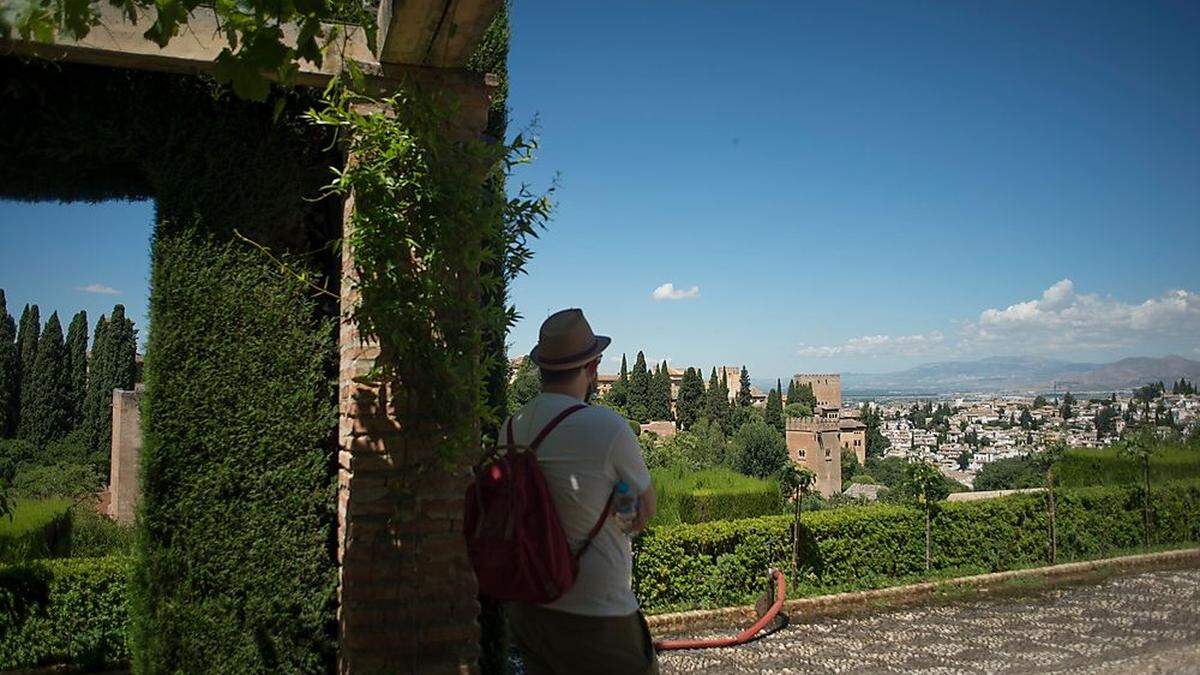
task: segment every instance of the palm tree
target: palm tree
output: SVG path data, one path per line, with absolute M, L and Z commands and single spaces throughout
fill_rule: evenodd
M 815 474 L 807 468 L 799 468 L 789 461 L 781 470 L 779 476 L 779 487 L 781 494 L 785 500 L 791 499 L 794 503 L 794 521 L 792 529 L 792 570 L 798 571 L 800 552 L 800 530 L 803 498 L 809 493 L 816 480 Z
M 1145 548 L 1150 546 L 1151 521 L 1151 502 L 1149 464 L 1152 457 L 1158 451 L 1157 442 L 1152 429 L 1143 428 L 1128 436 L 1121 444 L 1121 453 L 1127 457 L 1139 462 L 1142 467 L 1144 496 L 1143 500 L 1144 530 L 1143 535 Z
M 949 494 L 949 489 L 939 469 L 931 463 L 920 461 L 909 464 L 905 470 L 904 488 L 909 497 L 924 510 L 925 547 L 925 571 L 931 571 L 931 518 L 937 504 Z

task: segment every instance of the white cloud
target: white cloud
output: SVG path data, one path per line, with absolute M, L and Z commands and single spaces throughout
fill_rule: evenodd
M 1152 340 L 1188 339 L 1200 333 L 1200 294 L 1177 288 L 1138 303 L 1126 303 L 1111 297 L 1077 292 L 1071 279 L 1063 279 L 1046 289 L 1039 298 L 1016 303 L 1003 309 L 991 308 L 983 310 L 976 321 L 968 322 L 963 329 L 963 341 L 968 346 L 981 347 L 998 343 L 1043 350 L 1086 349 L 1104 349 L 1132 346 Z
M 917 356 L 931 353 L 941 347 L 945 339 L 944 335 L 937 330 L 929 333 L 897 336 L 883 335 L 870 335 L 851 338 L 841 345 L 823 346 L 807 346 L 802 344 L 797 355 L 809 357 L 860 356 Z
M 75 290 L 88 293 L 107 295 L 117 295 L 121 294 L 121 291 L 112 287 L 98 283 L 94 283 L 86 286 L 76 287 Z
M 657 301 L 668 300 L 679 300 L 694 299 L 699 297 L 700 291 L 699 286 L 693 286 L 689 289 L 675 288 L 673 283 L 668 282 L 661 285 L 653 290 L 652 294 L 652 298 Z

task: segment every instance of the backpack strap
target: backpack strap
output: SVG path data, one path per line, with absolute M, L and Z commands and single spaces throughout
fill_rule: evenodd
M 546 425 L 529 445 L 529 448 L 536 454 L 537 449 L 547 436 L 563 421 L 572 414 L 589 406 L 581 403 L 569 407 L 561 412 L 548 423 Z M 512 421 L 510 417 L 508 430 L 510 444 L 512 441 Z
M 579 550 L 572 555 L 577 562 L 590 546 L 604 525 L 610 513 L 615 493 L 615 489 L 610 495 L 598 519 L 592 528 L 583 544 Z

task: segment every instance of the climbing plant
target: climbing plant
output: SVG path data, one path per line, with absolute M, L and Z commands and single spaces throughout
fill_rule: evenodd
M 263 73 L 269 73 L 286 86 L 294 84 L 299 59 L 321 65 L 325 49 L 349 30 L 363 30 L 371 50 L 375 49 L 377 31 L 373 6 L 360 0 L 295 0 L 284 2 L 247 0 L 108 0 L 129 23 L 137 23 L 139 15 L 154 10 L 153 21 L 143 34 L 162 48 L 178 36 L 198 9 L 205 6 L 212 11 L 219 31 L 229 43 L 214 60 L 214 74 L 219 83 L 228 84 L 241 96 L 258 101 L 265 100 L 270 92 L 270 83 Z M 22 39 L 49 43 L 58 35 L 77 40 L 84 38 L 101 23 L 102 0 L 3 0 L 0 4 L 0 36 L 7 38 L 15 33 Z M 291 39 L 282 27 L 288 23 L 298 27 Z M 329 20 L 355 24 L 352 28 Z
M 455 137 L 452 131 L 453 103 L 417 87 L 404 87 L 388 97 L 374 98 L 357 92 L 354 74 L 334 81 L 326 91 L 324 108 L 311 110 L 306 117 L 315 124 L 335 129 L 344 142 L 349 160 L 326 188 L 331 193 L 354 201 L 344 241 L 354 260 L 353 287 L 359 298 L 350 316 L 362 340 L 379 342 L 382 354 L 366 379 L 375 382 L 400 382 L 396 412 L 425 424 L 439 424 L 449 436 L 441 448 L 443 460 L 452 461 L 474 444 L 475 425 L 461 422 L 476 419 L 494 424 L 497 410 L 486 404 L 484 377 L 505 354 L 482 348 L 484 330 L 504 331 L 518 319 L 514 307 L 480 300 L 521 273 L 532 254 L 529 245 L 552 213 L 550 193 L 536 195 L 523 185 L 508 197 L 490 186 L 493 180 L 532 160 L 537 143 L 519 134 L 510 144 Z M 485 240 L 500 241 L 500 246 L 483 246 Z

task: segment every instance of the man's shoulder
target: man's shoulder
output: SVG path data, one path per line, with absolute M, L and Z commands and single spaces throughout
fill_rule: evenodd
M 600 428 L 607 430 L 611 433 L 615 433 L 623 429 L 630 429 L 629 424 L 622 416 L 613 409 L 600 405 L 589 405 L 587 408 L 579 412 L 581 418 L 590 424 L 593 424 Z

